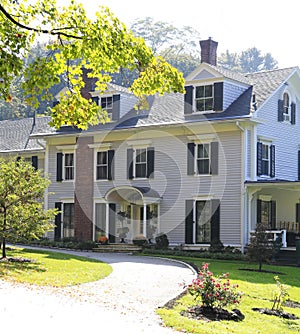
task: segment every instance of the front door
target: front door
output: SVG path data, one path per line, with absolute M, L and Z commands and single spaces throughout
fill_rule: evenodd
M 196 244 L 206 243 L 210 243 L 211 241 L 211 201 L 208 201 L 202 200 L 200 201 L 196 201 Z

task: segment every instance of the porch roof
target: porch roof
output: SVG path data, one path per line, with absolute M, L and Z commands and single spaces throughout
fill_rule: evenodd
M 106 194 L 105 199 L 110 202 L 121 202 L 125 201 L 132 204 L 146 204 L 155 203 L 159 202 L 161 198 L 158 192 L 149 187 L 126 186 L 121 186 L 110 189 Z
M 300 181 L 296 181 L 277 179 L 264 179 L 266 180 L 260 179 L 262 180 L 252 181 L 245 181 L 245 183 L 246 187 L 250 188 L 259 187 L 274 187 L 274 188 L 278 186 L 282 187 L 291 188 L 300 188 Z

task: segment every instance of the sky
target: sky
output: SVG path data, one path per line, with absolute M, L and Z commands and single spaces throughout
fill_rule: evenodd
M 282 2 L 267 0 L 252 0 L 248 1 L 238 0 L 185 0 L 150 0 L 146 1 L 140 0 L 76 0 L 82 2 L 89 13 L 93 13 L 99 5 L 106 6 L 123 22 L 128 26 L 136 19 L 151 17 L 156 21 L 162 21 L 171 23 L 179 29 L 189 25 L 198 31 L 202 40 L 209 37 L 218 42 L 218 54 L 226 51 L 239 53 L 249 48 L 256 47 L 264 54 L 269 53 L 278 61 L 279 68 L 295 66 L 300 66 L 300 26 L 299 22 L 300 4 L 299 0 L 286 0 Z

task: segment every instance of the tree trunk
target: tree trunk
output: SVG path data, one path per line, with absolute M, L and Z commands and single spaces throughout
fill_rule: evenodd
M 6 258 L 6 241 L 4 237 L 2 240 L 2 258 Z

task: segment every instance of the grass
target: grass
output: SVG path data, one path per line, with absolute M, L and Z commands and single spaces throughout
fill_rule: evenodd
M 240 334 L 269 333 L 275 334 L 300 333 L 300 320 L 288 320 L 274 316 L 261 314 L 252 310 L 253 307 L 266 308 L 271 308 L 273 295 L 274 291 L 276 287 L 274 278 L 275 274 L 269 273 L 262 273 L 238 270 L 242 268 L 252 268 L 257 269 L 257 265 L 245 262 L 195 259 L 196 258 L 175 257 L 175 258 L 189 263 L 193 263 L 200 267 L 205 262 L 209 262 L 209 269 L 216 275 L 228 272 L 230 273 L 229 278 L 231 282 L 239 285 L 239 290 L 243 292 L 242 300 L 238 308 L 245 315 L 245 319 L 240 322 L 227 321 L 213 322 L 206 322 L 198 320 L 194 320 L 181 316 L 180 312 L 195 304 L 194 300 L 191 296 L 187 295 L 178 300 L 174 308 L 170 309 L 163 308 L 158 310 L 158 313 L 162 318 L 166 325 L 180 331 L 188 333 L 217 333 L 228 334 L 236 333 Z M 283 274 L 278 274 L 280 282 L 288 286 L 289 298 L 293 301 L 300 302 L 300 282 L 299 277 L 300 269 L 296 267 L 276 266 L 264 265 L 262 269 L 272 271 L 280 272 Z M 283 307 L 283 311 L 297 315 L 300 319 L 300 308 L 295 308 Z
M 33 261 L 23 263 L 3 261 L 0 262 L 0 279 L 4 279 L 16 282 L 34 284 L 44 286 L 64 287 L 99 280 L 109 275 L 112 271 L 111 266 L 105 263 L 99 261 L 78 256 L 49 251 L 33 250 L 29 250 L 21 248 L 12 248 L 7 251 L 7 257 L 17 257 L 29 259 Z

